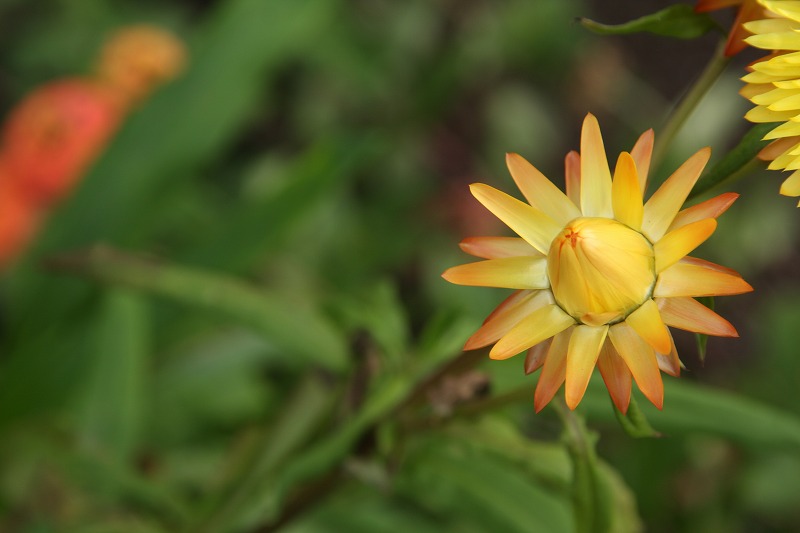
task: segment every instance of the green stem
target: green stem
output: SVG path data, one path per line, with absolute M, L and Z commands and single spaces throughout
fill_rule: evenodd
M 662 131 L 657 134 L 652 161 L 651 168 L 657 170 L 677 134 L 685 122 L 728 65 L 730 58 L 724 55 L 725 42 L 721 41 L 702 73 L 688 93 L 671 114 Z
M 563 436 L 573 464 L 573 498 L 576 533 L 607 533 L 611 530 L 610 497 L 602 480 L 594 447 L 596 436 L 588 431 L 584 419 L 568 408 L 562 396 L 558 396 L 551 403 L 565 426 Z

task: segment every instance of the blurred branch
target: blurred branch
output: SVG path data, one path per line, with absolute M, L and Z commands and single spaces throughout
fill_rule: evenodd
M 723 184 L 733 182 L 754 171 L 765 166 L 765 162 L 758 159 L 758 153 L 771 141 L 764 141 L 763 137 L 775 127 L 775 123 L 755 124 L 742 138 L 740 142 L 701 177 L 687 198 L 693 199 Z
M 652 169 L 657 171 L 675 137 L 685 122 L 728 65 L 730 58 L 725 56 L 724 52 L 725 46 L 725 41 L 721 40 L 705 69 L 687 94 L 670 115 L 662 130 L 657 132 L 651 167 Z
M 299 355 L 332 371 L 343 372 L 348 366 L 347 348 L 343 338 L 323 317 L 312 310 L 278 296 L 232 278 L 157 261 L 140 256 L 126 253 L 104 246 L 97 246 L 88 250 L 49 258 L 45 264 L 49 269 L 94 279 L 104 283 L 126 286 L 192 306 L 220 313 L 260 332 L 269 340 L 285 350 L 288 356 Z

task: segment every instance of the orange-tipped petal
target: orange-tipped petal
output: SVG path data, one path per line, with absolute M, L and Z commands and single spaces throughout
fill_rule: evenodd
M 565 380 L 567 353 L 570 339 L 572 334 L 573 328 L 569 328 L 555 336 L 552 341 L 545 360 L 534 395 L 534 408 L 537 413 L 541 411 L 553 397 Z
M 569 199 L 565 194 L 537 169 L 521 156 L 514 153 L 507 153 L 506 158 L 507 166 L 517 186 L 531 205 L 551 218 L 558 223 L 562 225 L 581 215 L 580 211 Z
M 752 287 L 735 272 L 724 267 L 693 258 L 686 258 L 668 268 L 659 274 L 653 294 L 656 297 L 683 297 L 716 296 L 740 294 L 752 291 Z
M 470 350 L 480 348 L 496 342 L 525 317 L 545 305 L 552 304 L 553 300 L 550 291 L 526 291 L 517 291 L 502 303 L 487 318 L 484 323 L 468 340 L 464 346 L 464 350 Z
M 757 1 L 745 0 L 741 5 L 728 36 L 724 53 L 728 57 L 736 55 L 747 47 L 745 40 L 751 33 L 744 27 L 744 23 L 753 20 L 766 17 L 766 11 Z
M 452 283 L 460 285 L 494 287 L 517 289 L 543 289 L 549 287 L 549 282 L 546 272 L 546 258 L 538 257 L 522 256 L 487 260 L 451 267 L 442 274 L 443 278 Z
M 626 414 L 630 401 L 632 382 L 631 373 L 628 367 L 624 361 L 615 350 L 610 340 L 606 340 L 600 353 L 597 363 L 598 368 L 611 397 L 616 407 L 624 414 Z
M 704 219 L 684 226 L 668 233 L 664 237 L 654 244 L 655 265 L 656 273 L 659 273 L 683 258 L 706 240 L 715 231 L 717 224 L 715 219 Z
M 680 211 L 667 231 L 672 231 L 697 221 L 709 218 L 717 218 L 723 214 L 733 203 L 739 196 L 739 194 L 730 192 L 722 194 L 689 208 Z
M 738 333 L 731 323 L 695 299 L 687 297 L 679 297 L 675 298 L 657 298 L 656 301 L 665 324 L 680 329 L 697 333 L 725 337 L 738 337 Z
M 703 148 L 691 157 L 669 177 L 645 204 L 642 231 L 653 243 L 661 238 L 672 223 L 689 193 L 694 186 L 709 158 L 711 153 L 709 148 Z
M 523 239 L 514 237 L 470 237 L 463 240 L 459 245 L 462 250 L 467 253 L 476 257 L 487 259 L 495 259 L 508 257 L 529 256 L 541 256 L 542 254 L 535 249 Z
M 526 355 L 524 366 L 525 375 L 531 374 L 543 366 L 545 360 L 553 339 L 551 338 L 540 343 L 530 348 Z
M 608 330 L 608 326 L 594 327 L 590 326 L 580 325 L 575 328 L 570 339 L 567 358 L 565 395 L 567 404 L 570 409 L 576 408 L 584 394 Z
M 625 321 L 632 328 L 659 353 L 669 353 L 671 346 L 671 341 L 668 330 L 661 317 L 656 303 L 651 299 L 644 302 L 639 308 L 628 316 Z
M 772 142 L 761 150 L 758 154 L 758 158 L 763 161 L 771 161 L 782 155 L 799 144 L 800 143 L 800 139 L 796 137 L 790 137 L 786 138 L 780 139 Z M 757 110 L 761 108 L 753 108 Z M 749 120 L 751 119 L 746 116 Z
M 559 333 L 575 323 L 574 319 L 563 311 L 560 307 L 554 304 L 550 304 L 532 313 L 522 320 L 497 342 L 490 352 L 490 358 L 500 360 L 509 358 Z
M 573 150 L 569 152 L 565 158 L 565 186 L 566 194 L 570 200 L 574 203 L 576 207 L 580 207 L 580 192 L 581 188 L 580 184 L 581 178 L 580 179 L 581 165 L 579 153 Z
M 619 156 L 615 170 L 612 185 L 612 200 L 614 215 L 617 220 L 635 230 L 640 231 L 643 214 L 643 199 L 640 187 L 636 164 L 630 153 L 623 152 Z
M 660 353 L 656 353 L 657 362 L 660 370 L 674 377 L 680 377 L 681 364 L 671 333 L 670 334 L 671 348 L 669 352 L 665 354 Z
M 625 321 L 609 328 L 608 336 L 617 352 L 627 365 L 642 393 L 660 410 L 663 406 L 663 384 L 655 354 L 651 346 L 640 337 Z
M 551 242 L 562 227 L 551 218 L 540 211 L 488 185 L 478 183 L 470 186 L 472 194 L 491 212 L 540 252 L 547 254 Z
M 649 169 L 650 165 L 654 142 L 654 131 L 650 129 L 641 134 L 631 151 L 631 155 L 635 161 L 640 188 L 640 192 L 643 198 L 647 186 Z
M 592 217 L 596 216 L 609 218 L 613 216 L 611 196 L 611 177 L 600 128 L 597 119 L 591 114 L 587 114 L 583 124 L 581 136 L 581 187 L 580 200 L 581 210 L 584 216 Z

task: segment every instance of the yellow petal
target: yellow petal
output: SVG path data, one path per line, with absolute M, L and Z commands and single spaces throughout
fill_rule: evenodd
M 730 192 L 724 193 L 694 206 L 683 210 L 678 213 L 668 230 L 669 232 L 697 221 L 709 218 L 717 218 L 726 211 L 739 196 L 739 194 Z
M 710 148 L 703 148 L 691 157 L 666 180 L 647 202 L 644 207 L 644 214 L 642 226 L 643 233 L 653 242 L 659 241 L 673 221 L 686 198 L 698 179 L 710 156 Z
M 656 274 L 661 272 L 684 257 L 707 239 L 715 231 L 717 224 L 715 219 L 711 218 L 691 223 L 670 232 L 654 244 Z
M 494 259 L 507 257 L 528 256 L 541 256 L 542 254 L 535 249 L 523 239 L 514 237 L 470 237 L 463 240 L 459 245 L 462 250 L 467 253 L 474 256 L 486 259 Z
M 580 171 L 581 165 L 579 153 L 573 150 L 569 152 L 565 158 L 565 188 L 566 194 L 576 207 L 580 207 Z
M 562 191 L 525 159 L 514 153 L 508 153 L 506 157 L 507 166 L 517 186 L 531 205 L 551 218 L 562 226 L 571 220 L 580 216 L 580 211 Z
M 470 186 L 471 192 L 485 207 L 541 253 L 546 254 L 552 240 L 562 227 L 542 212 L 490 186 L 478 183 Z
M 649 169 L 650 165 L 654 142 L 654 131 L 650 129 L 641 134 L 631 151 L 631 155 L 635 161 L 640 187 L 641 196 L 643 197 L 647 186 Z
M 534 408 L 537 413 L 541 411 L 553 397 L 565 380 L 567 353 L 570 339 L 574 328 L 571 327 L 554 336 L 549 348 L 535 392 L 534 399 Z
M 647 398 L 660 410 L 663 406 L 663 384 L 654 351 L 625 321 L 609 328 L 608 336 L 617 352 L 627 365 L 640 389 Z
M 786 99 L 800 94 L 800 89 L 784 89 L 776 88 L 754 96 L 750 100 L 754 103 L 763 106 L 771 106 Z M 773 108 L 777 111 L 781 109 Z
M 552 338 L 537 344 L 529 349 L 526 355 L 524 366 L 525 375 L 531 374 L 543 366 L 548 352 L 553 340 Z
M 747 30 L 754 34 L 780 32 L 790 30 L 794 27 L 794 23 L 790 20 L 778 18 L 770 18 L 768 19 L 752 21 L 742 24 Z
M 678 297 L 674 298 L 655 298 L 663 320 L 669 326 L 697 333 L 725 337 L 738 337 L 738 334 L 732 324 L 710 309 L 693 298 L 685 297 Z
M 687 257 L 660 273 L 653 293 L 654 297 L 686 297 L 715 296 L 741 294 L 752 291 L 752 287 L 733 271 L 711 263 Z
M 635 330 L 637 334 L 650 344 L 656 352 L 665 353 L 669 353 L 671 346 L 671 342 L 668 330 L 662 319 L 656 304 L 652 299 L 648 299 L 639 308 L 628 316 L 625 321 L 629 326 Z
M 635 162 L 630 154 L 622 152 L 618 159 L 612 184 L 612 202 L 615 219 L 637 231 L 641 229 L 643 213 L 643 199 Z
M 545 305 L 554 303 L 551 291 L 532 291 L 527 290 L 514 293 L 497 307 L 487 318 L 482 325 L 466 342 L 463 350 L 470 350 L 480 348 L 496 342 L 524 318 Z
M 766 134 L 763 138 L 765 140 L 770 140 L 788 137 L 800 136 L 800 123 L 791 120 L 781 124 Z
M 598 122 L 592 114 L 588 114 L 584 120 L 581 136 L 581 210 L 584 216 L 592 217 L 596 216 L 609 218 L 613 217 L 611 197 L 611 177 L 604 146 Z
M 608 326 L 595 327 L 583 325 L 579 325 L 575 329 L 570 339 L 567 358 L 565 395 L 567 404 L 570 409 L 576 408 L 584 394 L 608 330 Z
M 549 338 L 574 324 L 575 320 L 554 304 L 550 304 L 535 311 L 522 320 L 497 342 L 490 352 L 490 358 L 500 360 L 509 358 Z
M 522 256 L 487 260 L 452 267 L 446 270 L 441 276 L 446 280 L 457 285 L 495 287 L 517 289 L 542 289 L 550 287 L 546 272 L 547 259 L 543 257 Z
M 606 340 L 598 358 L 597 365 L 611 397 L 616 407 L 624 414 L 626 413 L 630 402 L 631 388 L 632 382 L 630 369 L 615 350 L 610 340 Z
M 800 171 L 796 171 L 788 177 L 782 184 L 780 190 L 780 194 L 786 196 L 795 197 L 800 196 Z
M 781 1 L 767 0 L 762 0 L 760 3 L 770 11 L 787 18 L 796 21 L 800 18 L 800 2 L 796 1 L 780 0 Z
M 747 38 L 747 43 L 757 48 L 772 50 L 800 50 L 800 34 L 794 31 L 786 31 L 788 32 L 761 34 L 763 35 L 754 35 Z
M 797 111 L 775 111 L 763 106 L 757 106 L 746 113 L 745 117 L 749 122 L 759 123 L 782 122 L 788 120 L 797 115 Z

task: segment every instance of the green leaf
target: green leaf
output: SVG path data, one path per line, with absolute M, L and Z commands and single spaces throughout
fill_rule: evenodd
M 800 418 L 766 404 L 726 391 L 693 383 L 683 379 L 665 378 L 665 398 L 663 410 L 659 411 L 648 402 L 642 408 L 649 420 L 667 436 L 700 433 L 716 434 L 756 449 L 771 447 L 798 449 L 800 445 Z M 616 420 L 608 406 L 606 389 L 600 379 L 592 379 L 588 388 L 586 398 L 581 405 L 588 410 L 592 419 Z
M 586 18 L 579 18 L 579 22 L 587 29 L 601 35 L 618 35 L 645 32 L 683 39 L 691 39 L 699 37 L 712 30 L 716 29 L 724 33 L 722 29 L 711 17 L 704 13 L 696 13 L 690 4 L 676 4 L 657 12 L 622 24 L 614 25 L 602 24 Z
M 738 145 L 729 152 L 712 167 L 702 175 L 689 195 L 688 199 L 693 199 L 724 183 L 743 175 L 749 170 L 751 165 L 759 164 L 756 156 L 770 141 L 763 140 L 764 136 L 777 125 L 773 123 L 755 125 L 744 135 Z
M 444 530 L 459 531 L 456 520 L 464 520 L 478 531 L 502 531 L 515 532 L 538 531 L 573 531 L 568 495 L 555 493 L 548 487 L 540 485 L 537 479 L 530 476 L 514 462 L 507 460 L 499 455 L 487 454 L 473 448 L 469 440 L 443 439 L 435 437 L 419 442 L 406 461 L 406 468 L 398 472 L 395 484 L 396 490 L 420 506 L 451 523 Z
M 612 406 L 617 419 L 624 430 L 633 438 L 662 437 L 661 433 L 657 432 L 650 424 L 640 408 L 636 399 L 632 395 L 628 408 L 627 414 L 623 414 L 612 402 Z
M 141 437 L 146 399 L 145 383 L 149 353 L 149 326 L 146 306 L 141 296 L 126 289 L 113 288 L 104 295 L 101 323 L 99 324 L 97 348 L 92 375 L 87 386 L 84 411 L 80 423 L 82 444 L 86 449 L 122 464 L 132 459 Z
M 348 367 L 348 355 L 346 343 L 339 333 L 321 316 L 313 310 L 232 278 L 170 264 L 160 263 L 137 256 L 119 252 L 106 247 L 97 247 L 87 252 L 61 256 L 50 261 L 53 267 L 94 278 L 105 283 L 130 287 L 192 306 L 224 315 L 263 334 L 265 338 L 284 350 L 287 358 L 298 356 L 334 371 L 341 372 Z

